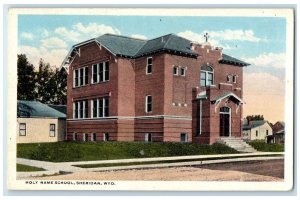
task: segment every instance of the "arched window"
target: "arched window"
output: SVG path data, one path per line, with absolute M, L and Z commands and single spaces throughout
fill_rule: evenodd
M 201 67 L 200 84 L 202 86 L 208 86 L 213 85 L 214 77 L 214 71 L 212 67 L 208 65 L 204 65 Z
M 230 113 L 230 108 L 225 106 L 220 108 L 220 113 Z

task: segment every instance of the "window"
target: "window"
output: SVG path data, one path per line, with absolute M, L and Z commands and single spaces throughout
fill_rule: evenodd
M 237 75 L 234 75 L 233 78 L 233 83 L 237 83 Z
M 85 69 L 84 72 L 84 85 L 87 85 L 88 83 L 88 70 L 89 72 L 88 67 L 83 68 Z
M 147 74 L 151 74 L 152 72 L 152 57 L 148 57 L 147 60 L 146 73 Z
M 106 62 L 102 62 L 98 64 L 94 64 L 92 67 L 93 75 L 92 81 L 93 79 L 93 83 L 97 83 L 102 82 L 109 81 L 109 74 L 110 76 L 109 69 L 109 63 L 107 60 Z
M 78 85 L 79 83 L 79 75 L 78 70 L 74 70 L 74 78 L 75 76 L 74 81 L 74 86 L 76 87 L 80 86 Z
M 78 138 L 77 133 L 73 133 L 73 141 L 77 141 Z
M 256 137 L 258 137 L 258 131 L 256 129 Z
M 146 95 L 146 103 L 145 108 L 146 106 L 146 112 L 149 113 L 147 112 L 152 112 L 152 96 L 148 95 L 147 97 Z
M 97 137 L 96 133 L 92 133 L 91 137 L 91 141 L 97 141 Z
M 268 130 L 266 130 L 266 135 L 268 135 Z
M 181 69 L 181 76 L 186 76 L 186 68 L 184 67 L 182 68 Z
M 173 75 L 178 75 L 178 66 L 174 66 L 173 69 Z
M 145 142 L 152 142 L 152 134 L 150 133 L 146 133 L 145 136 Z
M 92 99 L 92 114 L 93 112 L 92 117 L 94 118 L 98 116 L 97 107 L 98 109 L 98 99 L 94 99 L 93 101 Z
M 50 137 L 55 137 L 55 124 L 50 124 Z
M 231 75 L 227 75 L 227 82 L 231 82 Z
M 98 66 L 99 68 L 98 64 L 94 64 L 93 66 L 92 64 L 92 83 L 97 83 L 98 81 Z
M 87 100 L 83 100 L 81 101 L 75 101 L 73 104 L 73 117 L 74 119 L 83 118 L 88 118 L 88 102 Z
M 108 133 L 104 133 L 103 136 L 103 141 L 109 141 L 109 134 Z
M 214 77 L 213 77 L 214 75 L 213 68 L 207 65 L 205 65 L 201 67 L 200 80 L 200 85 L 203 86 L 208 86 L 213 85 L 213 81 Z
M 86 142 L 88 139 L 88 134 L 87 133 L 83 133 L 83 142 Z
M 19 135 L 22 136 L 26 136 L 26 123 L 20 123 L 19 126 Z
M 104 80 L 107 81 L 109 80 L 109 62 L 105 62 L 104 73 Z
M 74 87 L 76 87 L 83 86 L 88 84 L 88 67 L 82 67 L 84 68 L 75 69 L 74 72 Z
M 101 117 L 108 117 L 109 115 L 109 97 L 101 97 L 103 98 L 94 99 L 91 101 L 92 105 L 91 108 L 92 114 L 92 118 Z
M 185 133 L 181 133 L 180 136 L 180 141 L 183 142 L 188 142 L 188 135 Z

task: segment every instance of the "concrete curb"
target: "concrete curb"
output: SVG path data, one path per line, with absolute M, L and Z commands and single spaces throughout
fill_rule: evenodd
M 205 165 L 223 163 L 239 162 L 248 161 L 252 161 L 269 160 L 273 160 L 284 159 L 284 157 L 280 157 L 276 156 L 278 157 L 262 157 L 242 158 L 228 159 L 216 160 L 196 161 L 189 162 L 169 163 L 156 164 L 140 165 L 123 166 L 109 167 L 89 168 L 82 168 L 85 170 L 81 170 L 79 171 L 93 172 L 108 171 L 125 170 L 142 169 L 161 168 L 189 166 L 201 165 Z
M 48 176 L 52 176 L 56 174 L 60 174 L 61 173 L 57 170 L 58 171 L 45 171 L 29 172 L 17 172 L 17 177 L 18 179 L 27 178 L 35 177 Z
M 257 152 L 253 153 L 249 153 L 231 154 L 227 154 L 207 155 L 202 155 L 186 156 L 166 157 L 145 158 L 126 159 L 110 160 L 105 160 L 87 161 L 67 162 L 61 162 L 56 164 L 59 164 L 78 165 L 95 164 L 99 164 L 116 163 L 124 163 L 137 162 L 156 161 L 178 160 L 191 159 L 196 159 L 215 158 L 235 157 L 240 157 L 257 156 L 276 155 L 284 155 L 284 152 Z

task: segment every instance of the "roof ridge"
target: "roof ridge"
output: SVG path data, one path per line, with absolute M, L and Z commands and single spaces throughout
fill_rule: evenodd
M 145 39 L 138 38 L 127 36 L 114 34 L 110 33 L 105 33 L 107 34 L 104 34 L 98 37 L 100 37 L 104 35 L 110 35 L 118 37 L 127 38 L 136 40 L 149 41 Z
M 167 35 L 169 36 L 163 47 L 164 48 L 166 48 L 168 43 L 169 43 L 171 37 L 169 37 L 174 35 L 171 33 Z
M 165 35 L 157 37 L 156 37 L 152 39 L 148 40 L 149 41 L 150 41 L 161 38 L 167 36 L 172 35 L 172 33 L 170 33 Z

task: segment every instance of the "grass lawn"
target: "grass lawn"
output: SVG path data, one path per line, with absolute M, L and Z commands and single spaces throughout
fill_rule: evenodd
M 18 164 L 17 165 L 17 172 L 26 172 L 41 171 L 45 171 L 45 169 L 41 168 L 34 167 L 26 165 Z
M 256 141 L 252 141 L 248 142 L 251 146 L 255 148 L 256 150 L 266 152 L 284 152 L 284 144 L 270 144 L 263 142 L 265 141 L 258 140 L 254 140 Z
M 136 158 L 161 157 L 194 155 L 203 155 L 224 154 L 239 153 L 235 150 L 222 144 L 207 145 L 190 143 L 155 143 L 133 142 L 88 142 L 84 143 L 80 142 L 60 142 L 56 143 L 45 143 L 23 144 L 18 144 L 17 149 L 17 157 L 38 160 L 57 162 L 78 161 L 101 160 L 123 159 Z

